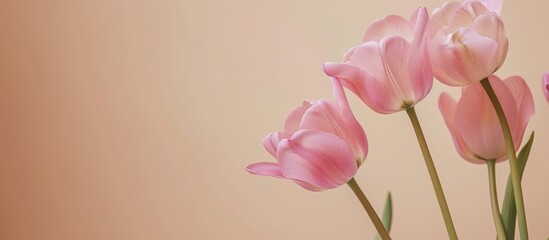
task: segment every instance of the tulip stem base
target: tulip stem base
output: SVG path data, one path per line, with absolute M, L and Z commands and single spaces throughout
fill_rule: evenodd
M 513 186 L 515 201 L 517 212 L 520 234 L 522 240 L 528 240 L 528 234 L 525 210 L 521 184 L 521 173 L 520 173 L 512 136 L 508 122 L 500 102 L 491 85 L 487 77 L 481 81 L 481 83 L 493 105 L 501 125 L 508 155 L 510 167 L 512 184 Z
M 382 240 L 391 240 L 391 238 L 388 233 L 379 217 L 375 211 L 373 207 L 363 192 L 354 178 L 350 178 L 352 179 L 347 183 L 363 206 L 366 212 L 370 218 L 373 224 L 380 236 L 381 236 Z
M 414 107 L 410 107 L 405 109 L 406 110 L 414 129 L 418 142 L 420 146 L 431 181 L 434 188 L 440 209 L 442 213 L 445 224 L 450 240 L 457 240 L 458 238 L 449 209 L 439 178 L 426 141 Z
M 489 183 L 490 196 L 491 200 L 491 205 L 493 218 L 497 232 L 498 240 L 506 240 L 506 233 L 505 229 L 499 210 L 499 206 L 497 192 L 495 172 L 495 160 L 487 160 L 488 173 Z

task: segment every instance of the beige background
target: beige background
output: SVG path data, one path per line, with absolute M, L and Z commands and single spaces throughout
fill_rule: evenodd
M 267 133 L 280 129 L 289 110 L 305 99 L 332 98 L 330 84 L 320 68 L 324 61 L 340 61 L 344 52 L 359 42 L 370 21 L 392 13 L 408 16 L 417 6 L 426 5 L 431 10 L 444 2 L 423 0 L 355 1 L 265 1 L 261 0 L 207 1 L 8 1 L 0 3 L 0 239 L 267 239 L 373 239 L 374 229 L 351 191 L 346 187 L 320 193 L 307 192 L 291 182 L 249 175 L 243 170 L 247 164 L 258 161 L 274 161 L 262 147 L 261 140 Z M 387 190 L 393 192 L 395 216 L 392 234 L 395 239 L 446 239 L 444 227 L 412 129 L 405 114 L 377 115 L 352 96 L 351 103 L 369 138 L 370 154 L 356 177 L 376 208 L 381 210 Z M 523 183 L 532 240 L 549 237 L 549 187 L 547 154 L 549 105 L 542 96 L 540 77 L 549 67 L 549 31 L 546 13 L 549 1 L 506 1 L 503 15 L 511 45 L 506 63 L 498 73 L 502 78 L 517 73 L 525 77 L 534 95 L 537 112 L 527 129 L 537 131 L 537 138 Z M 489 208 L 486 166 L 471 165 L 458 157 L 435 103 L 440 91 L 458 91 L 435 82 L 434 90 L 417 108 L 443 183 L 460 239 L 494 239 L 495 233 Z M 500 196 L 508 174 L 508 164 L 498 164 Z

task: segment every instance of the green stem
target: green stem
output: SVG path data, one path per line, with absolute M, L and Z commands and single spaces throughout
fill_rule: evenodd
M 458 239 L 457 235 L 451 216 L 447 202 L 433 161 L 427 144 L 416 113 L 414 107 L 408 107 L 406 111 L 414 128 L 414 130 L 424 158 L 432 184 L 434 188 L 440 209 L 443 216 L 447 232 L 451 240 L 456 240 Z
M 503 134 L 505 140 L 507 152 L 509 160 L 511 175 L 512 182 L 516 204 L 521 240 L 528 240 L 528 233 L 527 226 L 525 209 L 522 191 L 521 182 L 521 175 L 519 168 L 513 141 L 508 122 L 502 107 L 488 79 L 486 78 L 481 81 L 481 83 L 485 90 L 493 105 L 496 112 L 502 128 Z
M 491 201 L 492 213 L 497 232 L 498 240 L 506 240 L 506 233 L 502 219 L 499 210 L 496 182 L 495 173 L 495 160 L 487 160 L 488 171 L 489 183 L 490 195 Z
M 363 192 L 359 186 L 354 178 L 351 178 L 347 184 L 352 190 L 355 194 L 363 206 L 366 212 L 370 218 L 379 235 L 381 236 L 382 240 L 391 240 L 391 238 L 388 233 L 379 217 Z

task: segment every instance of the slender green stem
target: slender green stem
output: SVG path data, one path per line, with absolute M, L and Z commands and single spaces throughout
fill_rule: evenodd
M 512 182 L 516 204 L 521 240 L 528 240 L 528 234 L 526 216 L 524 203 L 521 184 L 521 175 L 519 168 L 513 141 L 508 122 L 502 107 L 488 79 L 486 78 L 481 81 L 481 83 L 485 90 L 493 105 L 496 112 L 501 125 L 502 130 L 506 145 L 507 152 L 509 160 L 511 175 Z
M 495 160 L 487 160 L 489 183 L 492 213 L 495 225 L 497 232 L 498 240 L 506 240 L 506 233 L 502 219 L 499 210 L 499 206 L 497 192 L 495 173 Z
M 379 235 L 381 236 L 382 240 L 391 240 L 391 238 L 388 233 L 379 217 L 363 192 L 354 178 L 350 178 L 352 179 L 347 183 L 363 206 L 366 212 L 370 218 Z
M 428 170 L 432 184 L 434 188 L 440 209 L 442 213 L 447 231 L 450 239 L 452 240 L 456 240 L 458 239 L 457 235 L 451 216 L 447 202 L 434 164 L 427 144 L 416 113 L 414 107 L 408 107 L 406 111 L 414 128 L 417 138 L 419 144 Z

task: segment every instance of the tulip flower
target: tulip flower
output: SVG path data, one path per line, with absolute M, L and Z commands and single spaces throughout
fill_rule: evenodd
M 502 66 L 508 52 L 508 42 L 503 23 L 499 15 L 503 0 L 480 1 L 450 2 L 434 10 L 432 14 L 430 29 L 431 37 L 429 50 L 434 77 L 443 83 L 452 86 L 463 86 L 480 81 L 491 75 Z
M 543 93 L 545 93 L 545 97 L 547 98 L 547 101 L 549 101 L 549 72 L 548 72 L 543 75 Z
M 480 82 L 476 82 L 463 89 L 461 98 L 457 102 L 450 97 L 447 93 L 442 93 L 439 99 L 439 108 L 447 126 L 450 131 L 456 148 L 458 152 L 464 159 L 474 163 L 484 163 L 488 160 L 503 161 L 507 158 L 506 146 L 497 115 L 491 102 Z M 509 124 L 514 144 L 515 150 L 520 146 L 527 123 L 534 112 L 533 98 L 529 88 L 521 77 L 517 76 L 509 77 L 503 81 L 493 74 L 488 79 L 500 101 L 507 120 Z
M 285 122 L 284 131 L 271 133 L 263 140 L 263 145 L 270 154 L 277 159 L 277 163 L 263 162 L 249 165 L 246 169 L 250 174 L 269 176 L 292 180 L 305 189 L 313 191 L 320 191 L 338 187 L 348 182 L 355 174 L 358 168 L 366 158 L 368 148 L 366 136 L 362 128 L 352 113 L 344 94 L 342 86 L 334 80 L 334 92 L 338 100 L 336 104 L 323 100 L 312 102 L 304 101 L 302 106 L 296 108 L 290 113 Z
M 327 75 L 336 78 L 344 86 L 355 93 L 365 104 L 378 113 L 388 114 L 400 111 L 413 106 L 424 98 L 431 90 L 433 79 L 431 65 L 428 52 L 428 14 L 425 8 L 419 8 L 408 21 L 400 16 L 391 15 L 372 23 L 367 30 L 364 37 L 364 43 L 349 50 L 345 55 L 343 63 L 333 63 L 329 62 L 324 64 L 324 70 Z

